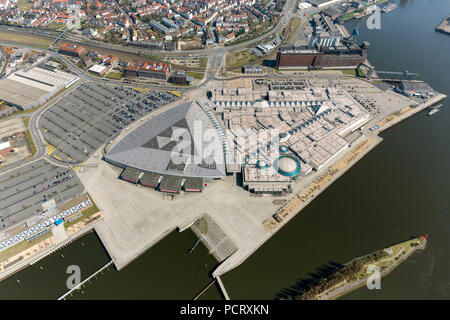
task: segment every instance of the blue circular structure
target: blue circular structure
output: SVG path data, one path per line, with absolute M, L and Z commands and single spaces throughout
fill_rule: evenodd
M 265 160 L 258 160 L 256 164 L 256 167 L 259 169 L 267 169 L 269 167 L 269 163 Z
M 280 153 L 284 154 L 289 152 L 289 148 L 287 146 L 283 145 L 282 144 L 279 148 Z
M 275 160 L 273 164 L 274 168 L 282 175 L 294 178 L 298 176 L 300 173 L 301 168 L 300 163 L 297 159 L 291 156 L 281 156 Z

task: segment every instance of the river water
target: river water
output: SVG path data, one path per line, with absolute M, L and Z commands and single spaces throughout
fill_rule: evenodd
M 353 258 L 427 232 L 430 236 L 426 251 L 416 253 L 381 281 L 381 290 L 369 290 L 363 287 L 347 295 L 341 299 L 450 299 L 450 210 L 449 199 L 450 155 L 449 142 L 450 104 L 447 98 L 441 111 L 431 117 L 422 112 L 382 133 L 384 140 L 374 149 L 327 189 L 243 264 L 221 278 L 232 299 L 273 299 L 285 293 L 300 280 L 304 280 L 336 263 L 342 264 Z M 416 72 L 436 90 L 450 95 L 450 36 L 433 31 L 450 9 L 450 0 L 407 0 L 395 2 L 400 6 L 389 14 L 381 14 L 381 30 L 367 30 L 365 20 L 348 22 L 346 26 L 350 31 L 357 26 L 362 40 L 370 41 L 369 60 L 379 70 Z M 201 243 L 190 255 L 185 254 L 197 241 L 191 230 L 180 233 L 174 232 L 120 272 L 111 267 L 70 298 L 79 299 L 191 299 L 210 282 L 210 273 L 217 263 Z M 0 299 L 27 298 L 55 299 L 66 291 L 67 267 L 72 264 L 79 265 L 85 278 L 110 260 L 95 233 L 90 233 L 35 265 L 20 272 L 0 283 Z M 221 299 L 216 286 L 211 286 L 202 299 Z

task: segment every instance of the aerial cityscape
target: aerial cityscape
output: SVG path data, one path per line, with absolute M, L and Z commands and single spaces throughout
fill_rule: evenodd
M 397 0 L 0 0 L 0 300 L 94 300 L 98 299 L 197 300 L 201 303 L 176 309 L 176 315 L 224 315 L 271 314 L 270 304 L 234 305 L 221 303 L 222 309 L 201 309 L 202 300 L 357 300 L 450 299 L 448 168 L 448 129 L 450 82 L 450 0 L 431 2 Z

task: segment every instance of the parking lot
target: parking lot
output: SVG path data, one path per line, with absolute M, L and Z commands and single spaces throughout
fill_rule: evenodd
M 53 199 L 55 200 L 55 205 L 59 205 L 69 200 L 82 193 L 84 188 L 74 172 L 70 169 L 62 168 L 54 165 L 42 159 L 14 170 L 0 177 L 0 232 L 33 216 L 37 219 L 44 212 L 42 204 Z
M 129 88 L 117 86 L 116 87 L 99 84 L 85 84 L 78 89 L 59 101 L 53 106 L 43 113 L 39 123 L 44 139 L 57 149 L 51 154 L 57 159 L 67 162 L 78 163 L 84 161 L 104 143 L 116 137 L 121 130 L 132 122 L 144 116 L 150 112 L 179 98 L 168 92 L 148 91 L 139 91 Z

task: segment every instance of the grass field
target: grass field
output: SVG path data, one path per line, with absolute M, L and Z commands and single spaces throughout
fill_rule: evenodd
M 37 151 L 37 149 L 30 132 L 29 128 L 29 124 L 30 118 L 28 117 L 22 117 L 22 118 L 27 129 L 25 133 L 26 138 L 28 143 L 30 147 L 31 153 L 31 157 L 35 155 Z
M 122 72 L 109 72 L 106 77 L 107 78 L 115 80 L 120 80 L 122 78 L 123 74 Z
M 27 249 L 36 244 L 52 236 L 52 232 L 48 232 L 48 233 L 36 239 L 29 241 L 22 241 L 0 252 L 0 261 L 3 261 L 12 257 Z
M 64 24 L 50 23 L 44 27 L 46 28 L 45 29 L 53 31 L 64 31 L 66 29 L 66 25 Z
M 284 29 L 283 34 L 283 43 L 286 44 L 290 43 L 292 42 L 297 31 L 301 24 L 302 20 L 302 19 L 298 17 L 295 17 L 291 19 L 287 27 Z
M 252 54 L 248 51 L 239 51 L 241 52 L 236 52 L 228 54 L 227 54 L 226 58 L 226 62 L 227 66 L 231 68 L 236 65 L 241 65 L 245 64 L 252 59 Z
M 200 58 L 200 60 L 199 65 L 200 63 L 200 68 L 206 68 L 207 62 L 208 62 L 208 58 Z
M 18 0 L 17 3 L 18 6 L 20 10 L 21 11 L 25 12 L 33 8 L 34 3 L 33 1 L 23 0 Z
M 356 74 L 356 69 L 340 69 L 340 71 L 344 74 L 355 76 Z
M 83 215 L 73 221 L 64 223 L 65 228 L 67 228 L 74 224 L 79 222 L 82 219 L 90 218 L 92 215 L 98 212 L 99 212 L 99 210 L 95 203 L 93 201 L 91 197 L 92 206 L 88 208 L 81 211 L 82 214 Z
M 204 72 L 188 72 L 188 75 L 194 77 L 192 78 L 197 79 L 199 80 L 203 79 L 204 75 Z
M 276 54 L 276 50 L 265 56 L 256 56 L 252 54 L 248 51 L 243 51 L 231 53 L 226 55 L 226 61 L 227 71 L 236 71 L 242 67 L 242 65 L 249 64 L 261 64 L 263 60 L 270 60 L 275 58 Z
M 43 37 L 39 37 L 35 35 L 30 35 L 13 32 L 3 30 L 1 31 L 0 32 L 0 38 L 2 42 L 21 43 L 36 47 L 41 48 L 47 49 L 49 47 L 52 42 L 51 40 Z

